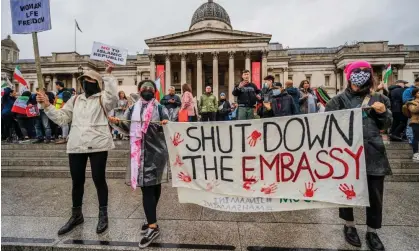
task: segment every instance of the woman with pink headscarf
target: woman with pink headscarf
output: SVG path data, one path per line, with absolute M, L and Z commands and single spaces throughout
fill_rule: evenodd
M 367 225 L 366 242 L 371 250 L 385 250 L 384 246 L 377 234 L 375 230 L 381 228 L 382 222 L 384 179 L 386 175 L 391 175 L 391 171 L 384 144 L 379 130 L 385 130 L 392 124 L 392 116 L 390 108 L 390 102 L 387 97 L 379 93 L 374 92 L 374 84 L 373 71 L 371 65 L 365 61 L 357 61 L 346 65 L 345 72 L 348 85 L 345 91 L 331 99 L 326 106 L 326 111 L 349 109 L 364 107 L 363 114 L 363 125 L 364 151 L 366 158 L 367 179 L 369 195 L 370 207 L 366 207 Z M 344 233 L 346 241 L 350 244 L 357 247 L 361 247 L 361 242 L 354 224 L 353 208 L 339 208 L 339 217 L 346 221 L 344 228 Z

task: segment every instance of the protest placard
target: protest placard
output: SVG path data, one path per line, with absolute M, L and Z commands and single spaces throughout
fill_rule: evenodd
M 190 203 L 195 204 L 215 210 L 233 212 L 273 212 L 297 210 L 309 209 L 330 208 L 341 206 L 343 206 L 338 204 L 308 200 L 268 198 L 260 197 L 243 197 L 217 194 L 205 191 L 179 187 L 177 188 L 179 201 L 181 203 Z
M 193 189 L 225 196 L 264 198 L 289 199 L 302 201 L 306 200 L 354 206 L 369 206 L 362 128 L 362 109 L 354 109 L 325 113 L 321 113 L 257 120 L 226 122 L 198 123 L 169 123 L 164 129 L 172 172 L 173 187 Z
M 12 19 L 12 30 L 14 34 L 24 34 L 49 30 L 51 29 L 50 4 L 49 0 L 10 0 L 11 11 Z
M 90 59 L 102 61 L 106 61 L 108 60 L 114 63 L 115 64 L 122 65 L 126 65 L 127 56 L 129 51 L 125 49 L 103 44 L 98 42 L 94 42 L 91 55 L 90 54 Z

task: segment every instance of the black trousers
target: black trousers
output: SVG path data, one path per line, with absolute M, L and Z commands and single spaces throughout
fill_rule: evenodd
M 87 160 L 90 159 L 91 169 L 92 173 L 92 177 L 97 191 L 99 203 L 100 207 L 108 205 L 108 188 L 106 180 L 106 165 L 108 153 L 107 151 L 104 152 L 87 153 L 75 154 L 69 154 L 70 171 L 72 179 L 72 197 L 73 207 L 78 207 L 82 206 L 84 191 L 85 175 Z
M 367 223 L 366 221 L 367 226 L 372 228 L 377 229 L 381 228 L 382 224 L 383 197 L 384 184 L 384 180 L 385 176 L 373 176 L 367 175 L 368 188 L 370 205 L 371 206 L 366 208 L 366 213 Z M 339 208 L 339 217 L 344 220 L 349 221 L 354 221 L 353 208 Z
M 410 124 L 412 128 L 413 132 L 413 137 L 412 148 L 414 153 L 418 153 L 419 151 L 419 124 Z
M 142 192 L 143 196 L 143 206 L 146 217 L 147 223 L 150 224 L 155 224 L 157 221 L 157 207 L 158 203 L 161 193 L 161 184 L 157 184 L 159 185 L 147 186 L 141 187 Z
M 393 118 L 393 122 L 391 128 L 391 135 L 397 136 L 398 137 L 402 137 L 402 134 L 405 129 L 406 129 L 407 121 L 408 119 L 403 115 L 404 114 L 399 112 L 395 112 L 393 113 L 392 114 Z
M 216 121 L 216 113 L 214 112 L 205 112 L 207 113 L 202 113 L 201 116 L 201 120 L 202 122 L 211 121 Z

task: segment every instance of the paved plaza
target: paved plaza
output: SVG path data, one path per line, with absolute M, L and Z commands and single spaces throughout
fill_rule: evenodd
M 143 215 L 140 190 L 132 192 L 122 179 L 108 179 L 109 191 L 109 201 L 110 229 L 105 233 L 98 236 L 95 232 L 97 221 L 97 198 L 93 182 L 89 178 L 86 184 L 84 206 L 85 223 L 66 236 L 58 237 L 56 232 L 70 215 L 71 205 L 71 180 L 59 178 L 2 178 L 2 250 L 138 250 L 137 244 L 140 239 L 140 228 L 143 221 Z M 327 209 L 272 213 L 230 213 L 210 210 L 196 205 L 178 203 L 176 189 L 165 183 L 158 209 L 158 214 L 162 234 L 149 249 L 154 250 L 309 250 L 368 250 L 364 238 L 366 228 L 364 224 L 365 216 L 363 209 L 356 209 L 356 218 L 359 225 L 358 230 L 364 246 L 360 249 L 355 249 L 343 240 L 342 223 L 339 219 L 337 209 Z M 419 216 L 418 212 L 419 198 L 419 182 L 386 182 L 384 200 L 384 227 L 378 232 L 388 250 L 419 250 Z

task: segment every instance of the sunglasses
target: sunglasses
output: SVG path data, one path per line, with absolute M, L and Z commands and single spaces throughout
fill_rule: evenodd
M 362 68 L 364 69 L 361 68 L 357 68 L 351 71 L 354 73 L 366 72 L 371 73 L 371 69 L 369 68 Z
M 147 86 L 145 87 L 141 87 L 140 91 L 153 91 L 154 93 L 155 89 L 152 87 Z

